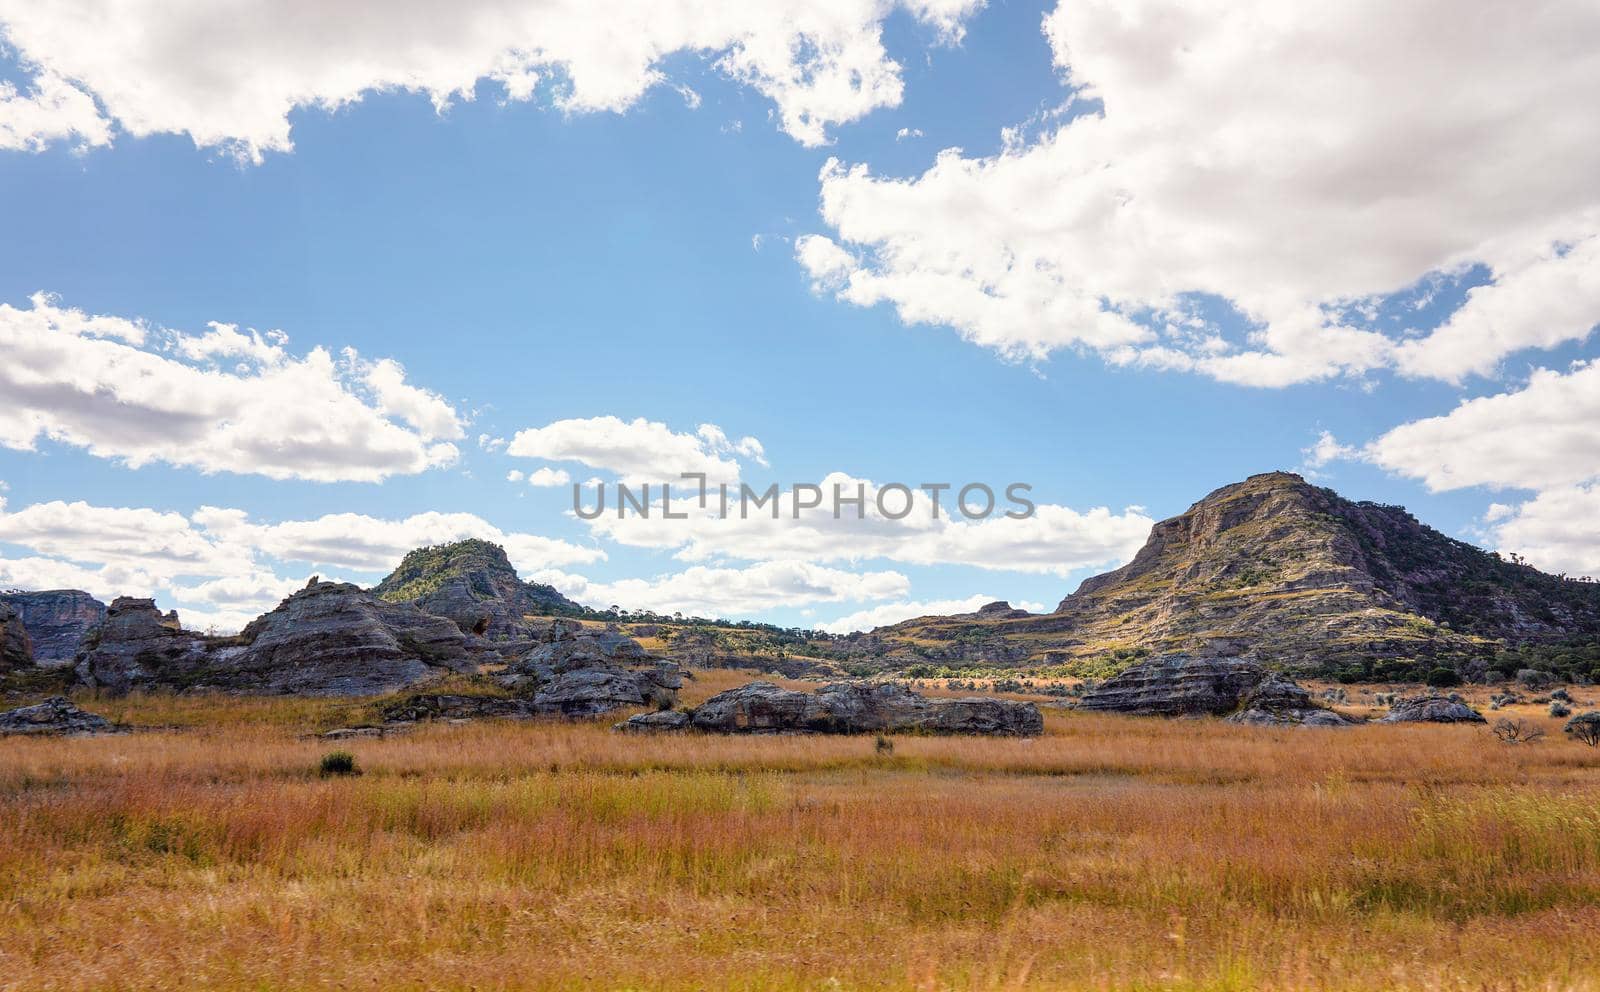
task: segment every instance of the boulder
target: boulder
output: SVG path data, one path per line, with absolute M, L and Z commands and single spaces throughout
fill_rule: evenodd
M 76 669 L 80 682 L 115 693 L 159 687 L 186 688 L 204 679 L 214 660 L 207 637 L 182 629 L 176 612 L 161 613 L 152 598 L 118 597 L 109 606 L 104 621 L 86 636 Z
M 1376 722 L 1388 724 L 1406 722 L 1464 723 L 1486 723 L 1486 718 L 1460 700 L 1437 694 L 1427 694 L 1398 699 L 1393 702 L 1389 713 Z
M 0 675 L 20 669 L 32 667 L 35 663 L 34 649 L 30 635 L 17 609 L 8 603 L 0 601 Z
M 35 663 L 45 667 L 67 666 L 73 663 L 87 634 L 105 619 L 108 607 L 82 590 L 65 589 L 31 592 L 0 593 L 0 603 L 14 608 L 32 641 Z
M 690 722 L 695 729 L 724 733 L 768 733 L 791 732 L 828 733 L 918 732 L 936 734 L 1035 736 L 1043 731 L 1043 718 L 1035 704 L 987 697 L 950 699 L 926 697 L 894 684 L 836 683 L 825 685 L 813 694 L 787 690 L 769 682 L 754 682 L 714 696 L 692 712 Z
M 0 735 L 84 735 L 116 732 L 117 728 L 105 718 L 82 710 L 65 697 L 56 696 L 37 704 L 0 712 Z
M 623 708 L 645 706 L 667 708 L 675 705 L 683 680 L 682 669 L 674 662 L 647 653 L 639 643 L 615 630 L 590 630 L 575 621 L 557 621 L 549 626 L 545 641 L 508 665 L 498 678 L 502 685 L 529 699 L 539 714 L 576 717 L 593 716 Z
M 1238 710 L 1226 718 L 1226 723 L 1255 726 L 1337 727 L 1354 725 L 1360 721 L 1324 707 L 1313 701 L 1305 689 L 1287 678 L 1277 675 L 1270 675 L 1244 697 Z
M 1156 657 L 1140 662 L 1105 680 L 1083 695 L 1079 710 L 1110 712 L 1138 715 L 1180 716 L 1225 715 L 1239 710 L 1248 696 L 1272 674 L 1258 664 L 1236 658 L 1217 658 L 1171 655 Z
M 614 725 L 613 729 L 621 732 L 636 733 L 685 730 L 691 728 L 691 717 L 689 713 L 679 710 L 662 710 L 654 712 L 639 714 Z
M 534 710 L 529 700 L 496 696 L 443 693 L 416 693 L 391 703 L 383 708 L 382 715 L 385 722 L 415 722 L 428 720 L 503 719 L 523 719 L 534 715 Z

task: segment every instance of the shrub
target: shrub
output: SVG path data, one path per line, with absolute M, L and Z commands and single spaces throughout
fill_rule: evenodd
M 1438 667 L 1431 670 L 1426 677 L 1426 684 L 1431 687 L 1441 688 L 1461 685 L 1461 679 L 1459 675 L 1454 669 L 1443 667 Z
M 1549 714 L 1551 717 L 1564 718 L 1571 715 L 1571 708 L 1559 701 L 1552 701 L 1549 707 Z
M 1576 740 L 1590 747 L 1595 747 L 1600 744 L 1600 711 L 1591 711 L 1579 715 L 1569 720 L 1563 731 Z
M 892 740 L 883 734 L 878 734 L 875 740 L 875 753 L 882 756 L 889 756 L 893 754 L 894 750 L 894 744 Z
M 319 765 L 319 775 L 322 777 L 360 775 L 354 754 L 345 751 L 334 751 L 323 756 Z
M 1544 731 L 1524 719 L 1501 718 L 1491 727 L 1495 737 L 1503 743 L 1510 744 L 1532 743 L 1544 737 Z

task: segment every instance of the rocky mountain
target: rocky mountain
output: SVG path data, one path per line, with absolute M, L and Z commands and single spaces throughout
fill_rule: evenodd
M 30 592 L 17 591 L 0 593 L 0 601 L 15 610 L 32 641 L 35 662 L 44 666 L 66 665 L 72 663 L 83 640 L 89 631 L 102 622 L 106 615 L 106 605 L 86 592 L 72 589 Z
M 449 618 L 464 632 L 494 640 L 525 637 L 531 632 L 525 617 L 581 614 L 584 608 L 559 593 L 552 586 L 522 581 L 509 561 L 503 548 L 487 541 L 472 539 L 450 544 L 421 548 L 408 553 L 397 568 L 371 591 L 389 603 L 411 603 L 434 615 Z
M 996 603 L 975 614 L 917 619 L 862 635 L 853 645 L 900 667 L 918 663 L 1028 667 L 1066 664 L 1094 674 L 1109 674 L 1146 655 L 1187 654 L 1244 658 L 1277 668 L 1319 674 L 1349 673 L 1378 678 L 1416 678 L 1436 665 L 1481 673 L 1498 651 L 1508 647 L 1600 640 L 1600 584 L 1552 576 L 1443 535 L 1421 523 L 1401 507 L 1350 501 L 1291 474 L 1276 471 L 1218 489 L 1180 515 L 1156 524 L 1142 550 L 1123 568 L 1086 580 L 1049 615 L 1022 615 Z

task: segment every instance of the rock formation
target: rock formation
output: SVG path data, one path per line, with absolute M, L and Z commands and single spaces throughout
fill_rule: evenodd
M 83 683 L 117 692 L 155 688 L 178 690 L 208 688 L 260 694 L 361 695 L 394 691 L 451 671 L 468 672 L 477 670 L 467 639 L 449 620 L 424 613 L 414 606 L 387 603 L 353 585 L 313 581 L 231 638 L 210 638 L 182 629 L 175 611 L 162 615 L 150 599 L 119 598 L 112 603 L 105 622 L 88 637 L 77 671 Z
M 428 613 L 453 620 L 463 632 L 498 641 L 526 637 L 531 632 L 525 618 L 532 616 L 569 615 L 581 612 L 583 608 L 547 585 L 521 581 L 502 547 L 486 541 L 473 539 L 450 544 L 417 549 L 407 554 L 398 567 L 372 590 L 377 596 L 391 603 L 413 603 Z
M 1081 710 L 1170 717 L 1228 716 L 1230 722 L 1255 725 L 1297 725 L 1330 726 L 1353 722 L 1314 702 L 1306 691 L 1293 681 L 1252 662 L 1236 658 L 1204 658 L 1176 655 L 1145 660 L 1106 680 L 1085 693 L 1077 708 Z
M 0 676 L 19 669 L 32 667 L 35 662 L 34 650 L 30 636 L 18 611 L 10 603 L 0 602 Z
M 616 631 L 587 629 L 575 621 L 556 621 L 547 628 L 546 641 L 508 665 L 498 678 L 502 685 L 531 700 L 536 712 L 547 715 L 591 716 L 626 707 L 651 706 L 666 708 L 675 705 L 682 682 L 682 669 L 674 662 L 647 653 L 638 642 Z
M 82 590 L 65 589 L 33 592 L 19 592 L 0 593 L 0 604 L 8 604 L 16 610 L 32 641 L 35 663 L 47 667 L 70 665 L 74 661 L 85 636 L 105 619 L 107 607 Z
M 1035 704 L 987 697 L 951 699 L 926 697 L 896 684 L 836 683 L 823 686 L 814 694 L 785 689 L 771 682 L 753 682 L 712 697 L 683 717 L 658 714 L 639 715 L 617 726 L 627 731 L 692 728 L 717 733 L 777 733 L 794 732 L 835 734 L 912 732 L 916 733 L 1033 736 L 1043 733 L 1043 718 Z
M 204 636 L 182 629 L 175 611 L 161 614 L 152 598 L 118 597 L 109 605 L 104 621 L 85 637 L 76 671 L 81 683 L 116 693 L 159 687 L 186 689 L 209 670 L 213 662 L 211 647 Z
M 1398 699 L 1391 706 L 1390 712 L 1376 722 L 1388 724 L 1406 722 L 1466 723 L 1486 723 L 1486 718 L 1460 700 L 1437 694 L 1427 694 Z
M 82 710 L 65 697 L 56 696 L 37 704 L 0 712 L 0 735 L 82 735 L 114 732 L 117 728 L 105 718 Z

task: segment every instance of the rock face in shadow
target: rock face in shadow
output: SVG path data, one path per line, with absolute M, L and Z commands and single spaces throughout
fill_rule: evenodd
M 41 666 L 50 667 L 69 665 L 74 661 L 86 635 L 106 618 L 107 606 L 83 591 L 68 589 L 31 592 L 0 593 L 0 604 L 8 604 L 16 611 L 32 642 L 35 662 Z
M 560 594 L 553 586 L 521 581 L 501 546 L 476 538 L 451 544 L 417 549 L 407 554 L 397 568 L 371 591 L 380 598 L 393 603 L 414 603 L 427 613 L 452 619 L 462 632 L 495 641 L 528 637 L 531 631 L 525 616 L 577 614 L 583 608 Z
M 94 734 L 115 732 L 117 728 L 103 717 L 82 710 L 65 697 L 57 696 L 38 704 L 0 712 L 0 735 L 49 735 L 58 736 Z
M 249 624 L 239 636 L 246 646 L 227 660 L 226 687 L 256 692 L 314 695 L 363 695 L 390 692 L 452 672 L 477 671 L 468 640 L 452 621 L 423 612 L 414 605 L 388 603 L 352 584 L 314 582 L 287 598 L 275 609 Z
M 18 611 L 8 603 L 0 602 L 0 675 L 20 669 L 32 667 L 35 662 L 34 651 L 30 636 Z
M 387 603 L 351 584 L 313 582 L 230 638 L 210 638 L 181 628 L 176 612 L 161 613 L 150 599 L 119 598 L 111 604 L 105 622 L 88 637 L 76 671 L 84 684 L 120 693 L 136 689 L 214 689 L 255 694 L 362 695 L 390 692 L 452 672 L 476 671 L 468 640 L 451 621 L 427 614 L 413 606 Z
M 579 717 L 596 715 L 627 707 L 650 706 L 669 708 L 675 704 L 684 678 L 679 664 L 647 653 L 638 642 L 614 630 L 589 630 L 574 621 L 556 621 L 547 628 L 545 641 L 511 663 L 498 677 L 499 683 L 530 700 L 537 714 Z
M 1203 658 L 1173 655 L 1149 659 L 1134 665 L 1087 692 L 1079 704 L 1079 710 L 1170 717 L 1226 716 L 1233 724 L 1287 726 L 1337 726 L 1356 722 L 1315 703 L 1304 689 L 1286 677 L 1239 658 Z
M 1389 713 L 1376 722 L 1383 723 L 1421 722 L 1448 723 L 1487 723 L 1486 718 L 1461 701 L 1437 694 L 1430 694 L 1403 698 L 1393 703 Z
M 771 682 L 754 682 L 714 696 L 688 714 L 686 720 L 659 714 L 640 715 L 617 727 L 629 731 L 690 728 L 717 733 L 816 733 L 835 734 L 916 732 L 936 734 L 1035 736 L 1043 732 L 1043 718 L 1035 704 L 987 697 L 951 699 L 927 697 L 893 684 L 836 683 L 823 686 L 814 694 L 784 689 Z
M 86 636 L 75 672 L 83 684 L 120 694 L 131 690 L 161 687 L 185 689 L 210 668 L 213 653 L 205 636 L 182 629 L 175 611 L 162 614 L 152 598 L 118 597 L 109 605 L 104 621 Z

